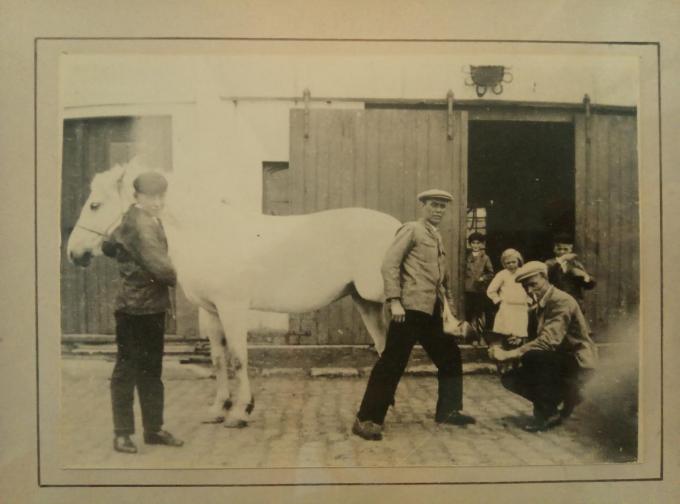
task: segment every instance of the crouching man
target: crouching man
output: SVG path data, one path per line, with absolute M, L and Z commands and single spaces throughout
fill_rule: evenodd
M 529 334 L 530 341 L 515 349 L 510 350 L 494 347 L 489 350 L 490 357 L 499 362 L 519 359 L 520 365 L 502 376 L 501 381 L 507 389 L 524 397 L 533 403 L 534 411 L 533 422 L 526 426 L 526 430 L 533 432 L 549 429 L 559 424 L 563 418 L 570 416 L 574 408 L 581 400 L 580 389 L 597 362 L 597 350 L 589 335 L 589 327 L 577 301 L 569 294 L 550 285 L 546 264 L 532 260 L 517 270 L 515 281 L 520 282 L 530 297 L 534 300 L 535 334 Z

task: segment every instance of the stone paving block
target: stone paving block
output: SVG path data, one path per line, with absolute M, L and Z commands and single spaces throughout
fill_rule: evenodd
M 404 373 L 405 375 L 418 376 L 434 376 L 437 372 L 437 368 L 432 364 L 424 364 L 422 365 L 408 366 Z
M 300 368 L 266 368 L 261 371 L 261 376 L 264 377 L 289 376 L 302 376 L 305 374 L 305 370 Z
M 324 367 L 320 368 L 310 368 L 310 376 L 313 378 L 333 378 L 342 377 L 346 378 L 351 377 L 359 377 L 359 371 L 355 368 L 341 368 Z

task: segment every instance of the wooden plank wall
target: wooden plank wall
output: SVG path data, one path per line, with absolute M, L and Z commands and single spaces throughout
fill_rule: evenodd
M 588 119 L 582 116 L 576 118 L 576 244 L 590 272 L 597 280 L 596 288 L 586 293 L 585 312 L 595 331 L 596 337 L 611 338 L 616 335 L 607 335 L 607 328 L 613 323 L 638 311 L 640 286 L 639 251 L 639 209 L 636 117 L 631 115 L 594 114 Z M 586 128 L 590 139 L 586 139 Z
M 113 304 L 118 284 L 118 272 L 115 262 L 107 258 L 95 258 L 89 268 L 77 268 L 69 262 L 65 252 L 69 235 L 89 194 L 89 186 L 94 174 L 110 169 L 114 164 L 127 161 L 136 154 L 141 153 L 152 166 L 171 166 L 171 125 L 169 117 L 152 117 L 140 119 L 128 117 L 77 119 L 64 121 L 62 170 L 61 247 L 61 308 L 62 332 L 66 334 L 112 334 L 115 330 L 113 312 Z M 145 139 L 142 145 L 134 141 L 133 129 Z M 175 332 L 174 321 L 169 319 L 168 333 Z
M 418 206 L 414 196 L 420 191 L 434 187 L 451 191 L 458 198 L 441 227 L 446 249 L 449 253 L 453 287 L 459 286 L 464 245 L 459 239 L 465 216 L 465 172 L 459 168 L 467 164 L 467 121 L 462 112 L 455 112 L 454 140 L 447 140 L 447 115 L 445 111 L 401 110 L 313 110 L 309 112 L 309 138 L 304 139 L 305 119 L 304 110 L 292 109 L 291 114 L 291 146 L 290 169 L 292 213 L 297 214 L 336 208 L 357 206 L 375 209 L 391 214 L 403 222 L 417 218 Z M 302 332 L 301 343 L 316 344 L 356 344 L 369 343 L 370 339 L 349 297 L 311 315 L 291 318 L 291 332 Z M 453 291 L 460 300 L 460 292 Z

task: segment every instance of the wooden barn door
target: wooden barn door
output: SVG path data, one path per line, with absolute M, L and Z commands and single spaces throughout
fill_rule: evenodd
M 594 113 L 590 116 L 578 115 L 575 120 L 576 166 L 576 247 L 583 252 L 585 263 L 597 281 L 597 286 L 586 295 L 586 315 L 601 338 L 611 323 L 636 313 L 639 305 L 640 276 L 639 259 L 639 208 L 636 115 Z
M 461 239 L 465 230 L 467 150 L 467 112 L 454 111 L 450 124 L 447 112 L 440 110 L 408 110 L 386 109 L 356 110 L 309 110 L 292 109 L 291 113 L 290 188 L 291 210 L 294 215 L 341 207 L 365 207 L 385 212 L 404 222 L 418 218 L 417 193 L 428 188 L 440 188 L 452 192 L 456 199 L 440 228 L 450 260 L 453 293 L 461 308 L 464 243 Z M 299 341 L 317 344 L 356 344 L 369 343 L 370 339 L 348 297 L 312 314 L 291 317 L 291 331 L 304 333 Z
M 62 330 L 63 334 L 111 334 L 115 332 L 113 306 L 118 284 L 118 272 L 116 262 L 106 257 L 96 258 L 88 268 L 78 268 L 69 262 L 65 252 L 69 235 L 79 216 L 81 209 L 89 194 L 90 182 L 95 174 L 109 169 L 116 164 L 126 162 L 136 155 L 140 155 L 150 167 L 172 167 L 171 137 L 171 117 L 161 116 L 142 118 L 124 117 L 64 120 L 62 169 L 61 250 L 61 310 Z M 174 319 L 168 319 L 167 333 L 175 333 Z

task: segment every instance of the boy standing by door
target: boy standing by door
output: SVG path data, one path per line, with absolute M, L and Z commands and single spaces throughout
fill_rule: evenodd
M 464 288 L 465 304 L 465 318 L 475 329 L 480 334 L 490 328 L 492 315 L 491 306 L 486 294 L 487 288 L 494 275 L 494 270 L 490 259 L 484 250 L 485 236 L 478 232 L 472 232 L 467 239 L 471 249 L 468 253 L 466 261 Z

